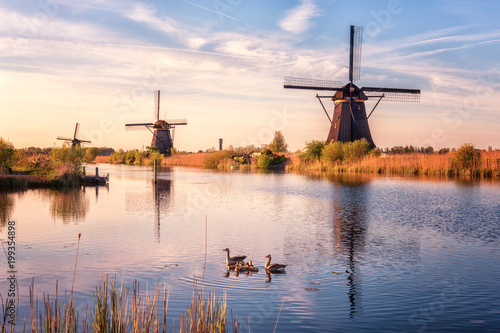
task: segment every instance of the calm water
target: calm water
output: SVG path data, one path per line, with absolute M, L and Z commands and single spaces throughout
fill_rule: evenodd
M 78 232 L 82 234 L 79 251 L 74 295 L 82 317 L 87 303 L 93 303 L 93 291 L 100 278 L 109 274 L 130 288 L 135 280 L 152 290 L 156 284 L 165 285 L 170 294 L 168 317 L 177 319 L 190 300 L 195 277 L 200 280 L 203 273 L 205 238 L 205 219 L 208 223 L 208 244 L 205 285 L 218 296 L 227 293 L 228 309 L 239 316 L 243 332 L 247 331 L 249 319 L 252 332 L 272 332 L 281 306 L 277 332 L 357 332 L 361 331 L 412 332 L 500 332 L 500 183 L 420 180 L 394 177 L 338 176 L 325 177 L 278 173 L 221 172 L 183 168 L 164 169 L 155 188 L 151 168 L 144 167 L 100 165 L 100 172 L 110 172 L 110 186 L 65 192 L 42 190 L 0 194 L 1 239 L 7 240 L 7 221 L 16 220 L 16 268 L 21 300 L 19 322 L 28 317 L 28 288 L 34 278 L 39 298 L 45 293 L 55 294 L 57 280 L 60 290 L 71 290 Z M 246 254 L 262 271 L 252 275 L 225 273 L 224 247 L 229 247 L 233 254 Z M 287 274 L 266 276 L 263 269 L 266 254 L 272 254 L 273 262 L 288 263 Z M 5 299 L 9 285 L 5 278 L 0 281 L 0 291 Z M 5 257 L 1 262 L 7 276 L 7 261 Z

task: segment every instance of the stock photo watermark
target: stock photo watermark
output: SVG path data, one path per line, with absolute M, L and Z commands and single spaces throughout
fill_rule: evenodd
M 8 232 L 7 241 L 2 241 L 2 245 L 7 259 L 7 263 L 8 267 L 7 272 L 7 276 L 8 284 L 9 288 L 7 292 L 7 304 L 5 312 L 9 324 L 15 325 L 16 321 L 16 316 L 17 312 L 16 309 L 17 283 L 16 256 L 16 221 L 8 221 Z M 6 249 L 4 243 L 8 244 Z

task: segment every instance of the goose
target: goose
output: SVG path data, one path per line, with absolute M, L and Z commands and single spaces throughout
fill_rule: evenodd
M 239 262 L 243 262 L 243 260 L 248 256 L 238 256 L 230 257 L 230 252 L 229 248 L 226 248 L 221 251 L 226 251 L 227 255 L 226 256 L 226 265 L 228 266 L 233 265 Z
M 265 265 L 265 268 L 266 272 L 275 273 L 284 273 L 285 271 L 285 267 L 288 265 L 280 264 L 271 264 L 271 256 L 270 254 L 264 257 L 268 258 L 268 259 Z

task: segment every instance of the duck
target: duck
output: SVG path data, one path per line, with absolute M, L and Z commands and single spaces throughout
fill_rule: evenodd
M 245 269 L 247 273 L 252 272 L 257 272 L 259 271 L 258 268 L 254 266 L 252 261 L 248 261 L 245 265 Z
M 243 262 L 244 260 L 247 256 L 238 256 L 230 257 L 230 252 L 229 248 L 226 248 L 221 251 L 226 251 L 227 255 L 226 256 L 226 265 L 229 266 L 234 265 L 239 262 Z
M 279 264 L 273 263 L 275 264 L 271 264 L 271 256 L 269 253 L 268 255 L 264 257 L 268 258 L 268 259 L 265 265 L 265 268 L 266 272 L 273 273 L 285 273 L 285 267 L 288 266 L 283 264 Z

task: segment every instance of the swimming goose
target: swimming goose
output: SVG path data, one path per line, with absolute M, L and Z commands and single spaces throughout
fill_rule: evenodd
M 280 264 L 271 264 L 271 256 L 270 254 L 264 257 L 268 258 L 268 259 L 265 265 L 266 272 L 275 273 L 284 273 L 285 271 L 285 267 L 288 265 Z
M 228 266 L 233 265 L 239 262 L 243 262 L 243 260 L 248 256 L 238 256 L 230 257 L 230 250 L 227 248 L 226 248 L 221 251 L 226 251 L 227 255 L 226 256 L 226 265 Z

